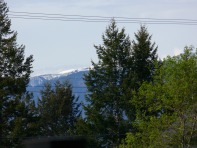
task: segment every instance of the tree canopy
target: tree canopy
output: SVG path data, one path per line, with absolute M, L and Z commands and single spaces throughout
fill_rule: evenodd
M 33 57 L 32 55 L 26 58 L 24 54 L 25 46 L 17 44 L 17 33 L 11 30 L 11 22 L 7 15 L 8 11 L 7 5 L 4 1 L 0 1 L 0 142 L 2 147 L 6 147 L 6 145 L 12 146 L 16 146 L 21 137 L 25 136 L 28 130 L 27 121 L 27 117 L 31 114 L 26 107 L 31 104 L 30 99 L 26 96 L 26 87 L 29 81 L 29 78 L 32 71 L 32 67 Z
M 197 88 L 197 52 L 193 52 L 193 47 L 185 47 L 184 53 L 177 56 L 170 57 L 170 56 L 163 60 L 162 65 L 156 72 L 153 78 L 153 82 L 146 82 L 142 84 L 140 88 L 133 101 L 136 105 L 137 113 L 137 117 L 135 123 L 139 131 L 135 133 L 130 133 L 127 135 L 126 142 L 128 147 L 132 146 L 137 147 L 170 147 L 168 146 L 177 147 L 189 147 L 192 145 L 196 144 L 195 142 L 197 135 L 197 112 L 196 108 L 197 102 L 197 96 L 196 92 Z
M 35 104 L 32 94 L 26 91 L 32 69 L 33 55 L 25 57 L 25 45 L 17 45 L 17 32 L 11 30 L 11 21 L 8 17 L 9 11 L 5 2 L 0 0 L 0 147 L 9 147 L 18 148 L 22 146 L 22 140 L 34 136 L 55 136 L 78 135 L 86 135 L 89 143 L 90 147 L 183 147 L 197 146 L 197 61 L 197 53 L 192 46 L 186 46 L 182 54 L 175 56 L 168 56 L 162 61 L 158 61 L 157 50 L 158 48 L 152 40 L 152 36 L 150 35 L 146 26 L 141 25 L 139 30 L 135 33 L 132 41 L 126 33 L 124 28 L 119 29 L 113 18 L 102 36 L 102 44 L 94 46 L 98 57 L 98 62 L 92 61 L 92 66 L 87 74 L 84 75 L 84 80 L 87 87 L 86 103 L 82 105 L 86 116 L 82 118 L 79 109 L 78 97 L 73 96 L 72 86 L 68 81 L 61 83 L 58 81 L 53 84 L 46 83 L 37 104 Z
M 132 91 L 138 89 L 139 86 L 143 81 L 150 80 L 152 75 L 154 71 L 154 63 L 157 59 L 157 48 L 154 48 L 155 43 L 151 44 L 151 37 L 147 31 L 146 26 L 141 26 L 141 27 L 137 34 L 135 34 L 136 40 L 137 41 L 133 40 L 132 45 L 129 36 L 125 34 L 125 30 L 124 28 L 120 30 L 117 28 L 115 20 L 112 19 L 111 23 L 110 23 L 102 37 L 103 41 L 103 45 L 95 46 L 99 61 L 96 63 L 92 61 L 92 67 L 89 72 L 85 77 L 85 82 L 87 86 L 88 92 L 86 99 L 89 104 L 84 107 L 86 115 L 86 121 L 92 131 L 95 135 L 97 141 L 100 142 L 100 146 L 117 146 L 125 136 L 125 133 L 129 130 L 133 130 L 131 123 L 135 118 L 135 106 L 128 101 L 132 99 Z
M 41 96 L 38 102 L 38 114 L 40 119 L 39 122 L 40 134 L 38 135 L 47 136 L 62 136 L 69 135 L 73 132 L 75 123 L 80 115 L 80 110 L 79 112 L 78 108 L 80 104 L 77 103 L 78 98 L 74 96 L 72 92 L 72 88 L 71 84 L 67 81 L 61 84 L 58 80 L 54 85 L 49 84 L 51 83 L 46 83 L 44 88 L 41 92 Z
M 122 86 L 124 80 L 130 69 L 131 56 L 130 43 L 129 37 L 125 33 L 124 29 L 119 30 L 116 26 L 115 20 L 112 20 L 111 23 L 106 30 L 104 35 L 102 37 L 103 41 L 103 45 L 95 46 L 98 56 L 100 62 L 96 63 L 92 62 L 93 67 L 85 77 L 85 81 L 87 88 L 90 93 L 87 97 L 88 105 L 84 108 L 87 119 L 88 124 L 90 124 L 93 131 L 98 141 L 104 145 L 108 146 L 112 146 L 118 143 L 124 135 L 125 131 L 125 126 L 127 126 L 127 123 L 124 119 L 124 109 L 123 107 L 125 102 L 122 96 L 123 91 Z

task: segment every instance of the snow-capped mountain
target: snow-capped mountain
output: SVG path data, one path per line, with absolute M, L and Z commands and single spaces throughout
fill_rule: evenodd
M 84 74 L 88 73 L 89 68 L 83 68 L 79 69 L 75 69 L 67 70 L 60 72 L 56 74 L 48 74 L 36 76 L 30 78 L 30 81 L 27 88 L 28 91 L 33 92 L 34 98 L 36 103 L 38 99 L 39 96 L 40 98 L 40 91 L 44 88 L 44 84 L 47 82 L 52 84 L 53 85 L 57 80 L 61 82 L 68 80 L 72 85 L 73 89 L 73 93 L 75 96 L 79 96 L 79 102 L 84 102 L 85 98 L 86 90 L 86 86 L 85 86 L 83 78 Z

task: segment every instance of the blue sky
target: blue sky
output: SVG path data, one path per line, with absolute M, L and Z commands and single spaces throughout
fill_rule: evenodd
M 97 61 L 96 49 L 92 46 L 95 45 L 102 44 L 101 36 L 104 32 L 109 23 L 109 22 L 96 23 L 78 22 L 47 21 L 39 20 L 29 20 L 12 18 L 12 30 L 18 31 L 18 44 L 23 44 L 26 46 L 25 53 L 27 56 L 33 54 L 35 60 L 33 64 L 34 70 L 33 75 L 48 73 L 56 73 L 62 70 L 73 68 L 86 67 L 91 66 L 91 60 Z M 116 17 L 145 18 L 174 19 L 191 19 L 196 20 L 197 8 L 197 1 L 195 0 L 138 0 L 55 0 L 16 0 L 18 1 L 10 0 L 4 0 L 6 1 L 10 11 L 25 12 L 59 14 L 72 15 L 86 15 L 91 16 L 95 15 L 99 16 Z M 152 39 L 158 46 L 158 53 L 160 58 L 180 53 L 186 45 L 192 45 L 197 48 L 197 42 L 196 38 L 197 30 L 197 25 L 181 25 L 147 24 L 149 33 L 153 35 Z M 134 39 L 134 34 L 139 28 L 141 24 L 129 23 L 118 23 L 119 28 L 125 27 L 127 33 L 131 39 Z

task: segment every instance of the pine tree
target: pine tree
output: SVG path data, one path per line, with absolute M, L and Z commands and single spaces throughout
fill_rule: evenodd
M 152 43 L 151 40 L 152 36 L 151 35 L 150 36 L 146 27 L 142 25 L 138 31 L 135 35 L 136 40 L 133 40 L 132 43 L 132 65 L 133 65 L 132 72 L 133 72 L 132 76 L 134 87 L 133 85 L 132 89 L 137 90 L 144 81 L 146 81 L 150 82 L 154 73 L 155 69 L 155 65 L 156 65 L 158 61 L 157 50 L 158 47 L 155 47 L 155 43 Z
M 45 136 L 59 136 L 72 134 L 74 131 L 74 127 L 77 120 L 80 115 L 80 111 L 78 110 L 79 106 L 77 102 L 78 98 L 75 97 L 72 93 L 72 88 L 70 83 L 69 85 L 69 81 L 61 84 L 58 80 L 54 85 L 53 87 L 50 83 L 46 83 L 44 88 L 41 92 L 41 97 L 38 102 L 38 111 L 40 119 L 39 123 L 40 129 L 40 135 Z
M 132 40 L 131 46 L 132 64 L 132 69 L 129 74 L 130 74 L 126 81 L 125 82 L 127 87 L 129 86 L 130 88 L 126 93 L 125 95 L 129 101 L 127 101 L 128 106 L 127 107 L 126 113 L 129 118 L 131 123 L 135 120 L 136 116 L 136 113 L 135 104 L 131 103 L 133 98 L 133 92 L 138 92 L 139 87 L 140 87 L 143 82 L 148 82 L 152 81 L 152 78 L 156 69 L 161 63 L 162 62 L 158 61 L 157 51 L 158 47 L 155 47 L 155 43 L 151 41 L 152 37 L 148 32 L 147 28 L 143 25 L 141 25 L 141 26 L 137 33 L 133 34 L 135 35 L 135 40 Z M 133 128 L 133 132 L 134 132 L 138 129 Z
M 92 62 L 93 69 L 92 67 L 88 74 L 84 77 L 87 88 L 89 93 L 86 97 L 86 100 L 89 104 L 83 108 L 85 109 L 87 127 L 89 127 L 90 131 L 91 137 L 95 137 L 96 141 L 102 146 L 106 146 L 108 147 L 117 145 L 121 140 L 124 136 L 128 126 L 128 122 L 126 118 L 125 111 L 125 99 L 124 95 L 128 87 L 125 87 L 124 82 L 128 76 L 131 69 L 131 54 L 130 45 L 131 45 L 129 37 L 125 33 L 124 28 L 119 31 L 114 20 L 112 20 L 111 23 L 106 30 L 104 35 L 102 37 L 103 41 L 103 45 L 95 46 L 97 53 L 99 61 L 96 63 Z
M 25 103 L 24 99 L 27 83 L 28 85 L 30 75 L 32 71 L 31 69 L 32 67 L 33 58 L 34 57 L 30 56 L 25 59 L 24 54 L 25 49 L 24 45 L 18 45 L 16 41 L 17 37 L 17 33 L 11 30 L 11 22 L 8 17 L 7 12 L 8 14 L 8 9 L 6 4 L 4 1 L 0 1 L 0 143 L 1 147 L 12 147 L 12 146 L 16 147 L 22 137 L 21 136 L 21 127 L 23 123 L 25 116 L 24 117 L 27 107 L 29 103 Z

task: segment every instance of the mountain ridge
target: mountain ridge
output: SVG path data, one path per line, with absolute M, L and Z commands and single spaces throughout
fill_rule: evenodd
M 27 91 L 32 92 L 36 103 L 36 105 L 39 97 L 40 99 L 40 91 L 44 88 L 44 84 L 46 83 L 50 83 L 53 87 L 56 81 L 60 81 L 60 83 L 63 83 L 65 81 L 69 81 L 72 86 L 73 90 L 73 94 L 77 97 L 79 97 L 78 102 L 79 103 L 85 103 L 85 95 L 87 91 L 87 89 L 83 79 L 85 73 L 86 74 L 87 74 L 89 70 L 89 68 L 78 68 L 80 69 L 75 69 L 65 70 L 56 74 L 47 74 L 30 77 L 30 79 L 29 83 L 27 87 Z

